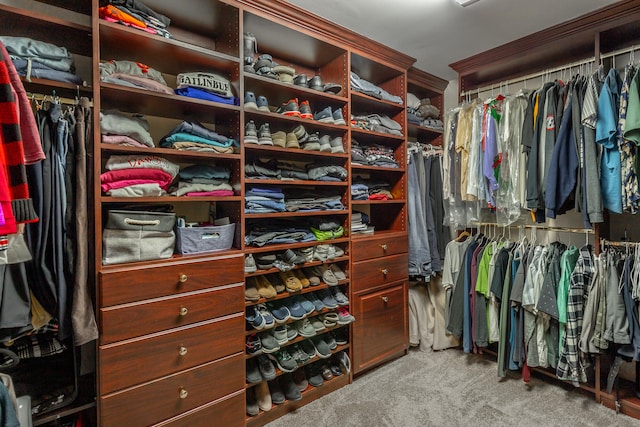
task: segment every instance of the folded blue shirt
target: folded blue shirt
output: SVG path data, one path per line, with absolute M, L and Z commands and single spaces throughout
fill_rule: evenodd
M 189 97 L 205 100 L 226 104 L 233 105 L 239 105 L 239 99 L 233 96 L 231 97 L 225 97 L 218 95 L 199 89 L 191 87 L 187 87 L 183 88 L 174 90 L 176 94 Z

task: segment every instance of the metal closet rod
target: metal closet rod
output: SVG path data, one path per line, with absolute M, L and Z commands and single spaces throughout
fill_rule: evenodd
M 528 224 L 502 226 L 496 223 L 488 222 L 475 222 L 474 225 L 477 226 L 494 226 L 500 228 L 525 228 L 546 231 L 563 232 L 581 234 L 594 234 L 594 230 L 585 228 L 569 228 L 565 227 L 545 226 L 540 226 Z

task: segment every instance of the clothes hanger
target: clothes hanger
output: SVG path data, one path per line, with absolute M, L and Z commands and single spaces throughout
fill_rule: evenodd
M 467 231 L 465 230 L 459 234 L 455 240 L 456 241 L 461 242 L 465 240 L 466 238 L 470 236 L 470 233 Z

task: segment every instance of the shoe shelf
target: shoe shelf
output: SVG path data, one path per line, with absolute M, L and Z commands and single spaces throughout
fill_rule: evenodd
M 326 358 L 321 358 L 317 356 L 307 361 L 302 364 L 299 364 L 296 370 L 302 368 L 307 365 L 324 360 L 329 360 L 330 357 L 342 351 L 348 350 L 350 347 L 350 343 L 339 345 L 333 350 L 331 350 L 331 356 L 328 357 Z M 274 363 L 276 374 L 276 378 L 286 373 L 283 371 Z M 246 383 L 245 385 L 245 389 L 252 388 L 258 384 L 254 384 Z M 319 336 L 325 333 L 325 332 L 318 334 L 313 336 Z M 339 325 L 342 326 L 349 326 L 347 325 Z M 294 369 L 291 373 L 296 371 Z M 307 339 L 312 337 L 308 337 Z
M 283 344 L 279 344 L 280 348 L 285 348 L 313 337 L 320 336 L 329 332 L 339 329 L 343 327 L 348 327 L 350 324 L 337 324 L 333 326 L 327 327 L 321 331 L 317 331 L 315 335 L 311 337 L 305 337 L 298 334 L 294 339 L 290 340 Z M 245 354 L 245 360 L 255 358 L 261 355 L 266 355 L 270 353 L 262 353 L 256 354 Z M 338 351 L 338 347 L 348 346 L 349 343 L 339 345 L 336 349 L 332 350 L 332 355 Z M 315 357 L 314 356 L 313 361 L 321 358 Z M 246 384 L 249 386 L 252 386 L 256 384 Z M 263 331 L 256 331 L 257 334 Z M 276 371 L 280 369 L 276 367 Z M 313 362 L 310 359 L 309 362 Z
M 329 289 L 335 286 L 339 286 L 348 285 L 349 281 L 349 277 L 348 279 L 339 280 L 338 285 L 330 286 L 323 282 L 317 285 L 313 286 L 309 286 L 299 291 L 295 292 L 288 292 L 286 291 L 276 295 L 276 297 L 267 299 L 262 297 L 257 301 L 245 301 L 245 305 L 246 307 L 286 299 L 294 296 L 303 295 L 316 291 L 320 290 Z M 253 330 L 257 333 L 261 331 Z
M 352 110 L 356 116 L 358 112 L 379 113 L 385 113 L 393 117 L 407 107 L 403 104 L 400 104 L 385 100 L 379 99 L 363 93 L 351 90 Z
M 347 153 L 336 153 L 324 152 L 313 150 L 306 150 L 295 148 L 285 148 L 277 146 L 268 145 L 250 144 L 245 143 L 244 146 L 245 152 L 249 152 L 264 155 L 270 154 L 275 155 L 281 155 L 286 154 L 286 156 L 290 156 L 295 155 L 296 158 L 315 160 L 320 156 L 324 158 L 333 158 L 346 160 L 350 155 Z M 311 181 L 315 183 L 319 181 Z
M 349 256 L 344 256 L 340 257 L 337 257 L 333 259 L 325 261 L 318 261 L 306 262 L 299 267 L 294 267 L 294 269 L 301 269 L 321 265 L 332 263 L 337 263 L 343 261 L 349 261 Z M 251 273 L 245 273 L 245 277 L 261 276 L 262 275 L 277 273 L 282 271 L 274 267 L 269 269 L 259 269 L 255 272 Z M 268 300 L 261 298 L 261 301 L 255 302 L 247 303 L 247 305 L 252 305 L 262 303 L 273 300 L 273 299 Z M 311 288 L 319 288 L 317 286 L 313 287 Z M 341 281 L 339 284 L 343 284 Z
M 266 122 L 270 124 L 280 124 L 283 126 L 288 126 L 292 129 L 299 124 L 301 124 L 309 131 L 317 131 L 319 132 L 333 130 L 347 131 L 347 125 L 337 125 L 330 123 L 326 123 L 311 119 L 307 119 L 299 118 L 294 116 L 292 117 L 277 113 L 249 109 L 251 110 L 243 110 L 247 121 L 254 120 L 258 126 L 258 122 L 262 123 Z
M 370 143 L 387 143 L 387 144 L 391 141 L 398 144 L 404 144 L 405 140 L 405 136 L 402 136 L 367 130 L 355 127 L 351 127 L 352 138 L 357 139 L 361 144 L 364 140 Z
M 253 334 L 257 334 L 271 330 L 273 330 L 278 326 L 282 325 L 286 325 L 298 322 L 299 320 L 290 319 L 282 323 L 274 323 L 273 327 L 265 328 L 260 330 L 252 328 L 249 330 L 245 330 L 245 337 Z M 339 307 L 334 308 L 324 308 L 319 311 L 315 311 L 311 314 L 305 316 L 305 319 L 313 317 L 331 312 L 336 312 Z M 313 336 L 321 335 L 328 331 L 322 331 Z M 276 300 L 274 299 L 268 300 L 270 301 Z M 346 325 L 338 325 L 341 326 L 348 326 Z M 312 338 L 310 337 L 304 337 L 307 338 Z
M 284 185 L 289 186 L 303 186 L 308 189 L 311 187 L 348 187 L 349 183 L 345 181 L 341 182 L 320 181 L 312 180 L 288 180 L 266 179 L 245 178 L 245 184 L 277 185 L 280 186 Z M 319 213 L 323 211 L 318 212 L 313 213 Z
M 240 59 L 237 55 L 232 55 L 214 50 L 215 42 L 207 37 L 202 35 L 195 37 L 192 43 L 181 41 L 177 39 L 170 39 L 100 19 L 99 23 L 100 39 L 105 41 L 101 47 L 101 57 L 106 60 L 115 59 L 128 59 L 146 64 L 155 68 L 152 64 L 162 61 L 164 67 L 163 71 L 174 75 L 186 70 L 183 64 L 192 64 L 194 68 L 187 71 L 216 71 L 230 73 L 237 69 L 240 63 Z M 122 46 L 136 46 L 135 58 L 128 58 L 122 57 L 123 53 Z M 168 30 L 173 34 L 175 29 L 172 23 Z M 165 58 L 171 58 L 173 61 L 165 61 Z
M 288 249 L 292 249 L 301 248 L 323 244 L 332 244 L 349 243 L 349 237 L 343 237 L 334 239 L 319 241 L 315 240 L 313 241 L 294 243 L 287 243 L 281 244 L 265 245 L 260 247 L 250 246 L 245 246 L 244 250 L 246 254 L 252 254 L 266 252 L 271 252 L 284 251 Z
M 100 83 L 102 109 L 117 108 L 122 111 L 128 111 L 134 113 L 142 113 L 147 115 L 187 120 L 195 120 L 206 123 L 225 121 L 238 121 L 241 107 L 176 95 L 172 95 L 140 89 L 127 87 L 109 83 Z
M 285 83 L 275 79 L 255 74 L 244 72 L 245 91 L 251 91 L 257 96 L 261 95 L 266 96 L 272 107 L 277 107 L 282 102 L 292 98 L 298 98 L 301 100 L 308 100 L 311 104 L 315 103 L 331 105 L 345 105 L 348 101 L 346 97 L 342 95 L 338 95 L 328 92 L 324 92 L 295 84 Z M 280 100 L 276 104 L 274 100 Z M 346 92 L 343 87 L 342 93 Z
M 222 160 L 239 161 L 241 157 L 240 154 L 208 153 L 204 152 L 193 152 L 185 150 L 179 150 L 167 148 L 153 147 L 135 147 L 123 146 L 112 144 L 101 144 L 100 147 L 103 153 L 126 154 L 146 154 L 164 156 L 170 156 L 174 159 L 182 160 L 187 162 L 192 161 L 218 161 Z
M 266 412 L 261 410 L 259 414 L 253 417 L 247 416 L 246 421 L 247 427 L 256 427 L 264 425 L 269 422 L 273 421 L 296 409 L 306 405 L 312 401 L 341 388 L 350 383 L 351 373 L 344 374 L 329 380 L 325 380 L 323 385 L 316 387 L 309 385 L 302 393 L 302 399 L 295 401 L 286 400 L 283 404 L 274 404 L 271 410 Z

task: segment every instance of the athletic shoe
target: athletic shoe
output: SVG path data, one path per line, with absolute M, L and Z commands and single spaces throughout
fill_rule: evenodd
M 249 122 L 245 124 L 244 141 L 247 144 L 258 144 L 258 142 L 257 129 L 253 120 L 250 120 Z
M 343 325 L 345 325 L 351 323 L 355 320 L 354 316 L 349 313 L 346 307 L 339 307 L 337 311 L 338 317 L 338 324 Z
M 276 322 L 280 324 L 284 323 L 290 319 L 291 315 L 288 308 L 281 304 L 273 302 L 268 302 L 267 307 L 273 316 Z
M 321 319 L 317 316 L 309 319 L 309 320 L 311 324 L 314 328 L 316 332 L 320 332 L 325 330 L 326 328 Z
M 246 361 L 246 382 L 250 384 L 257 384 L 263 381 L 263 378 L 260 372 L 258 365 L 257 360 L 252 358 Z
M 265 412 L 271 410 L 272 406 L 271 396 L 269 390 L 267 382 L 264 381 L 254 387 L 256 390 L 256 397 L 259 408 Z
M 257 271 L 257 267 L 255 261 L 252 254 L 248 254 L 245 258 L 244 268 L 244 272 L 247 273 L 252 273 Z
M 319 151 L 320 149 L 319 137 L 317 132 L 311 134 L 309 134 L 308 137 L 304 143 L 302 143 L 302 148 L 303 150 L 312 151 Z
M 278 368 L 284 372 L 293 372 L 297 367 L 297 362 L 293 358 L 287 349 L 282 349 L 272 354 L 270 354 L 267 356 L 277 364 Z
M 299 345 L 301 349 L 301 350 L 305 352 L 309 360 L 313 359 L 317 356 L 315 348 L 311 342 L 311 341 L 307 339 L 300 342 Z
M 298 365 L 299 366 L 303 365 L 307 362 L 308 362 L 310 358 L 307 354 L 307 353 L 302 350 L 298 344 L 295 344 L 289 348 L 292 356 Z
M 333 121 L 335 125 L 342 125 L 342 126 L 346 125 L 346 123 L 342 113 L 342 109 L 338 108 L 333 111 L 332 115 Z
M 278 325 L 274 330 L 274 337 L 279 345 L 285 345 L 289 340 L 287 334 L 287 329 L 286 325 Z
M 276 371 L 274 365 L 266 355 L 258 356 L 257 361 L 260 372 L 265 381 L 270 381 L 276 378 Z
M 334 377 L 336 377 L 342 375 L 343 373 L 339 363 L 336 359 L 335 356 L 329 359 L 329 367 Z
M 334 309 L 338 307 L 338 303 L 329 291 L 328 289 L 322 289 L 317 291 L 316 292 L 316 296 L 321 300 L 325 307 L 330 309 Z
M 261 341 L 257 334 L 250 334 L 246 339 L 245 346 L 247 355 L 259 355 L 263 353 Z
M 294 133 L 290 132 L 286 134 L 286 142 L 285 147 L 288 148 L 294 148 L 299 149 L 300 147 L 298 139 Z
M 343 369 L 344 372 L 349 373 L 351 369 L 351 365 L 349 356 L 343 350 L 335 355 L 336 360 L 337 360 Z
M 271 135 L 271 136 L 273 143 L 274 146 L 278 146 L 284 148 L 286 147 L 286 133 L 283 131 L 278 131 Z
M 337 313 L 333 312 L 328 312 L 322 316 L 323 322 L 327 327 L 333 327 L 338 325 L 338 323 L 339 317 Z
M 268 310 L 265 304 L 259 304 L 255 306 L 264 319 L 265 321 L 265 328 L 271 328 L 275 326 L 275 320 L 271 314 Z
M 293 380 L 294 382 L 300 391 L 303 392 L 307 388 L 309 383 L 308 382 L 304 369 L 298 369 L 292 374 Z
M 284 403 L 286 399 L 279 382 L 277 378 L 276 380 L 269 381 L 268 384 L 271 396 L 272 404 L 280 404 Z
M 267 354 L 268 353 L 272 353 L 280 349 L 280 345 L 274 335 L 271 331 L 266 331 L 268 332 L 261 333 L 259 337 L 260 337 L 262 348 L 263 353 Z
M 256 399 L 254 387 L 246 389 L 246 414 L 249 416 L 255 416 L 259 414 L 259 407 Z
M 315 310 L 319 312 L 320 311 L 326 307 L 323 303 L 314 292 L 312 292 L 305 295 L 305 296 L 310 302 L 314 304 L 314 306 Z
M 292 401 L 296 401 L 301 400 L 302 396 L 300 391 L 293 380 L 291 373 L 287 373 L 282 375 L 280 379 L 280 383 L 283 389 L 286 399 Z
M 288 341 L 290 341 L 294 339 L 298 336 L 298 332 L 295 327 L 292 326 L 294 325 L 285 325 L 287 329 L 287 335 Z
M 266 321 L 259 311 L 256 306 L 249 306 L 246 310 L 245 318 L 249 325 L 255 329 L 260 330 L 264 329 L 266 325 Z
M 303 296 L 301 295 L 294 297 L 298 303 L 299 302 L 302 307 L 305 311 L 306 315 L 308 315 L 314 312 L 315 310 L 315 305 L 310 301 Z
M 330 288 L 331 293 L 338 304 L 340 306 L 342 306 L 349 305 L 349 301 L 345 294 L 341 291 L 339 287 L 335 287 Z
M 264 96 L 258 96 L 257 101 L 257 108 L 259 111 L 270 112 L 270 110 L 267 98 Z
M 300 124 L 295 127 L 292 132 L 296 137 L 299 143 L 304 143 L 308 140 L 309 135 L 303 125 Z
M 328 331 L 330 332 L 324 335 L 323 336 L 330 350 L 334 351 L 337 347 L 337 343 L 332 331 Z
M 300 113 L 297 98 L 293 98 L 288 101 L 282 104 L 276 111 L 276 113 L 285 115 L 291 117 L 300 117 Z
M 300 117 L 304 119 L 313 119 L 314 117 L 310 107 L 309 102 L 308 100 L 303 100 L 299 105 Z
M 328 345 L 322 336 L 311 337 L 310 339 L 316 350 L 316 354 L 321 358 L 329 358 L 331 355 L 331 351 Z
M 300 336 L 305 337 L 312 337 L 316 335 L 316 333 L 315 329 L 312 325 L 308 319 L 304 319 L 295 323 L 295 326 Z
M 332 110 L 331 111 L 331 107 L 327 107 L 317 112 L 313 115 L 313 119 L 320 122 L 325 123 L 329 123 L 333 124 L 334 123 Z
M 349 331 L 348 328 L 340 328 L 333 331 L 332 331 L 335 338 L 337 344 L 339 345 L 343 345 L 347 344 L 348 340 L 348 335 Z
M 257 101 L 254 93 L 249 91 L 245 92 L 244 104 L 244 108 L 247 109 L 254 110 L 258 110 Z
M 274 145 L 271 135 L 270 129 L 268 123 L 263 123 L 260 127 L 258 131 L 258 144 L 261 145 Z
M 292 298 L 288 298 L 283 300 L 283 304 L 289 309 L 291 319 L 296 320 L 301 320 L 305 318 L 307 314 L 305 309 L 301 306 L 300 302 Z
M 306 367 L 307 373 L 308 381 L 312 386 L 317 387 L 324 385 L 324 380 L 321 373 L 320 367 L 317 362 L 312 364 Z

